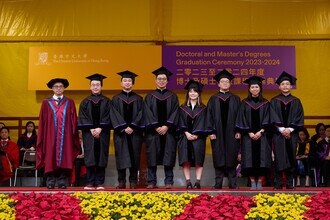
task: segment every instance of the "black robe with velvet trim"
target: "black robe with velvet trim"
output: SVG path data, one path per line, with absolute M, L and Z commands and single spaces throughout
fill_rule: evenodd
M 107 166 L 108 160 L 109 151 L 110 135 L 111 122 L 110 121 L 111 107 L 111 103 L 110 99 L 102 95 L 94 96 L 96 95 L 91 95 L 81 101 L 80 105 L 78 117 L 78 128 L 82 131 L 84 151 L 84 158 L 86 167 L 96 166 L 105 167 Z M 101 134 L 99 139 L 95 139 L 91 134 L 90 129 L 98 128 L 98 127 L 102 128 Z
M 243 100 L 239 110 L 236 122 L 236 126 L 239 130 L 241 134 L 242 140 L 241 154 L 242 156 L 242 172 L 249 176 L 253 175 L 257 175 L 264 176 L 266 171 L 271 167 L 271 141 L 269 137 L 270 120 L 269 113 L 270 103 L 266 100 L 261 101 L 257 98 L 252 100 L 246 99 Z M 250 138 L 248 132 L 256 133 L 262 129 L 266 130 L 259 139 L 255 141 Z M 248 171 L 247 173 L 244 171 Z
M 112 98 L 112 103 L 114 110 L 118 112 L 121 119 L 118 121 L 125 121 L 125 125 L 117 125 L 115 121 L 112 126 L 116 127 L 114 134 L 114 140 L 116 163 L 117 169 L 122 169 L 129 168 L 133 167 L 138 170 L 140 163 L 140 155 L 143 138 L 143 129 L 144 127 L 142 115 L 143 101 L 142 97 L 133 92 L 127 93 L 123 91 Z M 124 129 L 128 128 L 127 127 L 134 129 L 133 133 L 129 135 L 125 133 Z
M 239 150 L 239 141 L 235 139 L 235 123 L 240 104 L 240 98 L 237 96 L 229 92 L 225 93 L 219 92 L 209 99 L 207 106 L 207 112 L 206 127 L 210 135 L 211 134 L 216 134 L 216 139 L 211 141 L 213 161 L 214 168 L 226 167 L 235 168 L 237 164 L 237 157 Z
M 206 106 L 204 105 L 197 106 L 192 110 L 191 105 L 190 107 L 186 105 L 182 105 L 180 108 L 179 125 L 178 127 L 180 136 L 178 143 L 178 149 L 179 165 L 182 166 L 184 162 L 190 162 L 191 167 L 192 166 L 198 165 L 203 167 L 205 157 L 205 153 L 206 137 L 207 134 L 205 126 L 206 114 Z M 198 139 L 191 141 L 188 140 L 184 132 L 188 131 L 187 132 L 198 136 Z
M 273 137 L 274 148 L 275 162 L 275 171 L 281 171 L 295 166 L 296 145 L 298 140 L 298 129 L 304 127 L 304 113 L 302 105 L 300 101 L 297 97 L 291 95 L 285 96 L 281 94 L 271 99 L 270 118 L 271 122 L 274 126 L 279 127 L 290 127 L 295 129 L 291 134 L 291 138 L 287 140 L 282 135 L 277 128 L 273 130 L 275 133 Z
M 161 91 L 157 89 L 151 92 L 145 97 L 144 106 L 144 114 L 146 129 L 145 139 L 146 143 L 147 151 L 147 159 L 149 167 L 158 165 L 162 165 L 174 167 L 176 158 L 176 142 L 175 138 L 176 130 L 178 122 L 178 112 L 179 104 L 177 95 L 170 91 L 166 89 Z M 158 127 L 162 127 L 161 126 L 165 125 L 169 127 L 168 132 L 164 135 L 160 135 L 154 130 Z

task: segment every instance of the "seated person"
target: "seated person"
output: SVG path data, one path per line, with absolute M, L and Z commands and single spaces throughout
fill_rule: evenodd
M 316 151 L 317 155 L 316 167 L 317 171 L 318 185 L 321 186 L 327 186 L 327 184 L 330 184 L 329 177 L 330 179 L 330 125 L 326 125 L 328 126 L 325 126 L 325 138 L 318 142 Z M 323 177 L 324 181 L 325 182 L 321 183 L 321 177 Z
M 17 144 L 19 148 L 20 160 L 20 164 L 22 164 L 25 151 L 29 150 L 31 151 L 35 151 L 35 148 L 37 139 L 37 135 L 35 127 L 35 125 L 32 121 L 28 121 L 26 124 L 25 128 L 25 132 L 20 136 L 17 142 Z
M 2 127 L 0 130 L 0 136 L 1 140 L 0 147 L 0 182 L 3 182 L 11 178 L 12 176 L 19 164 L 19 152 L 17 144 L 8 139 L 9 135 L 9 129 L 6 127 Z
M 322 123 L 318 123 L 315 128 L 316 134 L 314 134 L 311 138 L 311 140 L 315 143 L 317 143 L 320 139 L 324 138 L 325 130 L 325 125 Z
M 84 161 L 84 151 L 82 137 L 82 133 L 80 129 L 79 131 L 79 141 L 81 146 L 81 150 L 79 154 L 74 161 L 74 167 L 72 170 L 71 180 L 72 186 L 78 187 L 79 186 L 84 186 L 86 181 L 86 169 Z
M 296 164 L 297 170 L 296 168 L 297 174 L 297 182 L 296 186 L 298 187 L 301 185 L 300 180 L 300 176 L 305 176 L 305 186 L 307 187 L 311 186 L 309 185 L 310 179 L 309 181 L 310 171 L 310 165 L 309 160 L 310 156 L 310 152 L 313 147 L 313 143 L 309 138 L 309 134 L 306 128 L 302 128 L 304 129 L 299 130 L 298 134 L 299 138 L 297 144 L 296 156 L 297 166 Z

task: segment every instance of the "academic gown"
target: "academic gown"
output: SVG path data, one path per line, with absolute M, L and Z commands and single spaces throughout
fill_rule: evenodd
M 145 98 L 144 107 L 144 113 L 146 129 L 146 134 L 147 158 L 149 167 L 154 166 L 161 165 L 174 167 L 176 158 L 176 142 L 175 138 L 176 128 L 178 121 L 178 112 L 179 104 L 177 95 L 170 91 L 166 89 L 162 91 L 157 89 L 148 94 Z M 154 129 L 164 125 L 168 126 L 169 128 L 168 132 L 164 135 L 159 135 Z
M 13 142 L 9 140 L 2 147 L 2 142 L 0 142 L 1 143 L 0 148 L 0 182 L 2 182 L 7 180 L 11 178 L 16 169 L 19 165 L 19 150 L 17 145 Z
M 58 105 L 55 99 L 51 98 L 43 100 L 40 112 L 39 118 L 38 135 L 36 148 L 37 158 L 37 168 L 45 167 L 45 173 L 52 172 L 60 168 L 67 169 L 72 169 L 74 160 L 78 154 L 80 149 L 77 125 L 77 118 L 75 105 L 73 100 L 69 99 L 64 96 Z
M 237 163 L 237 157 L 239 150 L 239 141 L 235 139 L 235 123 L 240 104 L 240 98 L 237 96 L 229 92 L 225 93 L 219 92 L 211 97 L 208 102 L 207 107 L 207 116 L 206 120 L 207 128 L 209 134 L 216 134 L 216 139 L 211 141 L 213 161 L 214 168 L 219 168 L 224 166 L 232 168 L 236 167 Z
M 240 109 L 238 113 L 236 121 L 236 125 L 237 129 L 239 129 L 242 136 L 242 145 L 241 149 L 242 163 L 241 161 L 242 166 L 243 174 L 246 168 L 249 173 L 253 172 L 257 175 L 265 175 L 265 168 L 271 168 L 271 146 L 269 137 L 268 132 L 270 125 L 270 120 L 269 113 L 270 103 L 266 100 L 260 101 L 256 99 L 254 100 L 244 99 L 241 104 Z M 250 138 L 248 133 L 251 132 L 256 133 L 262 129 L 266 130 L 259 139 L 255 141 Z
M 78 125 L 82 132 L 84 151 L 84 158 L 86 167 L 90 167 L 94 166 L 105 167 L 107 166 L 109 153 L 110 133 L 111 123 L 110 119 L 110 115 L 113 111 L 112 112 L 111 100 L 101 94 L 102 95 L 91 95 L 86 98 L 80 103 L 78 119 Z M 90 129 L 98 128 L 98 127 L 102 128 L 99 139 L 95 139 L 91 134 Z
M 179 165 L 182 166 L 184 162 L 190 162 L 191 167 L 192 166 L 198 165 L 203 167 L 205 157 L 205 153 L 206 137 L 207 134 L 205 126 L 206 114 L 206 105 L 195 106 L 193 110 L 192 110 L 191 106 L 183 105 L 180 108 L 179 125 L 178 127 L 180 135 L 178 143 L 178 149 Z M 186 131 L 194 135 L 198 135 L 198 139 L 193 141 L 189 141 L 186 136 L 184 132 Z
M 114 140 L 116 163 L 117 169 L 124 169 L 134 167 L 135 169 L 139 169 L 140 161 L 140 155 L 142 143 L 142 130 L 144 127 L 142 115 L 143 101 L 142 97 L 133 92 L 127 93 L 123 91 L 112 98 L 112 103 L 114 110 L 118 112 L 120 119 L 113 123 L 113 126 L 116 127 L 114 134 Z M 134 129 L 133 133 L 129 135 L 125 133 L 124 129 L 128 128 L 127 127 Z M 125 124 L 121 125 L 116 124 L 119 121 L 125 121 Z
M 272 124 L 278 127 L 290 127 L 295 129 L 291 134 L 291 138 L 288 140 L 284 138 L 277 128 L 274 130 L 275 134 L 273 136 L 274 149 L 275 161 L 275 167 L 276 171 L 281 171 L 295 166 L 296 145 L 298 141 L 298 134 L 297 129 L 304 127 L 304 114 L 302 105 L 300 101 L 297 97 L 291 95 L 285 96 L 281 94 L 272 99 L 270 103 L 271 103 L 270 114 L 270 119 Z

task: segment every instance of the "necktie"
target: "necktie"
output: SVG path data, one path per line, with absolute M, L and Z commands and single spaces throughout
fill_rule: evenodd
M 61 100 L 61 98 L 59 96 L 57 99 L 57 105 L 60 106 Z

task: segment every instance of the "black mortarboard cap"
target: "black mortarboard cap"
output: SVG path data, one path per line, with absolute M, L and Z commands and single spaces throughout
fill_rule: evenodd
M 297 79 L 295 77 L 288 73 L 284 71 L 283 71 L 279 77 L 277 79 L 275 83 L 279 85 L 280 85 L 281 82 L 287 80 L 292 84 L 290 85 L 295 85 Z
M 173 76 L 173 73 L 169 71 L 169 70 L 162 66 L 163 67 L 161 67 L 157 69 L 152 72 L 155 76 L 157 76 L 161 74 L 165 74 L 167 76 L 168 80 L 172 74 Z
M 51 79 L 47 84 L 47 87 L 51 89 L 52 88 L 54 84 L 59 82 L 63 84 L 64 88 L 67 88 L 69 85 L 69 83 L 67 79 L 61 78 L 53 78 L 55 79 Z
M 230 80 L 234 79 L 236 77 L 230 73 L 230 72 L 225 69 L 224 69 L 221 71 L 213 77 L 217 82 L 219 82 L 221 78 L 228 78 Z
M 134 81 L 133 82 L 135 81 L 135 77 L 139 76 L 138 75 L 128 70 L 125 71 L 117 73 L 119 75 L 123 78 L 130 78 Z
M 93 74 L 87 77 L 85 77 L 91 81 L 95 80 L 96 81 L 100 81 L 102 86 L 103 84 L 103 79 L 107 78 L 107 77 L 101 74 L 97 73 Z
M 250 85 L 255 84 L 259 84 L 261 85 L 263 80 L 265 80 L 264 78 L 257 76 L 252 76 L 247 79 L 243 81 L 245 83 Z
M 190 91 L 188 90 L 193 89 L 199 92 L 201 92 L 203 87 L 205 86 L 201 83 L 193 80 L 189 80 L 187 84 L 185 85 L 184 89 Z

